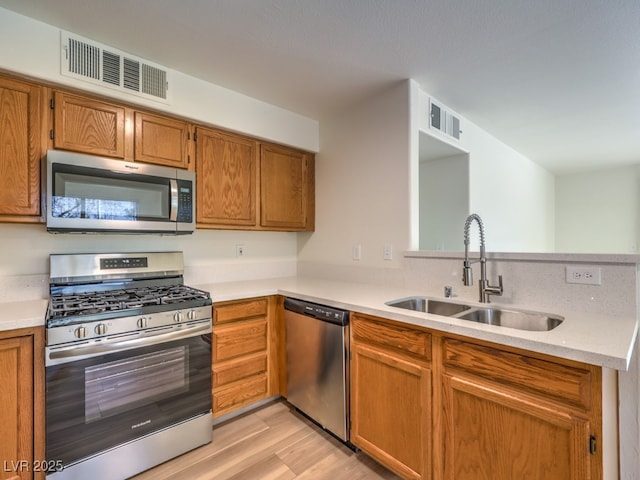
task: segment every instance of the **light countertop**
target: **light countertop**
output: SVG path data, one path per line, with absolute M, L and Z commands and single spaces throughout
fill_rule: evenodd
M 424 292 L 402 288 L 295 277 L 226 283 L 219 283 L 194 286 L 211 292 L 213 302 L 276 294 L 293 297 L 330 306 L 378 316 L 432 329 L 478 339 L 618 370 L 628 370 L 639 325 L 635 317 L 610 317 L 579 312 L 555 310 L 544 312 L 563 316 L 565 321 L 561 325 L 548 332 L 523 331 L 419 312 L 415 312 L 385 305 L 386 301 L 417 295 L 424 295 Z M 532 310 L 525 305 L 508 305 L 504 308 L 516 308 Z M 483 305 L 465 300 L 463 303 L 470 305 Z M 492 305 L 499 306 L 499 302 L 493 301 Z
M 424 292 L 403 288 L 295 277 L 222 283 L 201 284 L 193 286 L 210 292 L 214 302 L 278 294 L 349 310 L 378 316 L 436 330 L 487 341 L 618 370 L 627 370 L 629 365 L 639 325 L 635 317 L 606 316 L 579 312 L 555 310 L 544 312 L 564 316 L 563 323 L 551 331 L 545 332 L 523 331 L 419 312 L 415 312 L 384 305 L 389 300 L 424 294 Z M 40 300 L 0 303 L 0 330 L 6 330 L 43 325 L 47 306 L 47 299 Z M 503 305 L 507 308 L 528 309 L 523 305 Z M 462 303 L 472 305 L 482 305 L 466 300 Z M 494 301 L 494 306 L 500 306 L 500 302 Z
M 39 299 L 37 300 L 21 301 L 0 303 L 0 331 L 41 326 L 44 326 L 48 299 Z

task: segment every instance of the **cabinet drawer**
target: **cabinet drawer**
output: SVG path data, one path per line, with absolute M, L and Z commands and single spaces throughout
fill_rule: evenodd
M 265 319 L 253 320 L 255 321 L 244 322 L 238 325 L 231 325 L 213 329 L 213 363 L 231 359 L 243 355 L 259 352 L 266 352 L 267 348 L 267 323 Z
M 217 417 L 241 407 L 258 401 L 267 397 L 267 376 L 263 374 L 258 376 L 249 378 L 244 381 L 220 388 L 214 388 L 213 395 L 213 416 Z
M 268 298 L 260 298 L 241 302 L 234 301 L 232 302 L 216 303 L 214 306 L 214 325 L 219 324 L 227 323 L 239 320 L 260 316 L 266 316 L 268 311 Z
M 455 339 L 445 338 L 443 342 L 443 361 L 445 369 L 450 368 L 462 369 L 466 372 L 521 389 L 564 401 L 588 410 L 591 406 L 592 374 L 586 365 L 584 369 L 549 361 L 509 352 L 486 346 L 460 341 Z
M 266 373 L 267 369 L 267 356 L 265 352 L 247 357 L 242 357 L 235 360 L 213 366 L 213 383 L 214 387 L 218 387 L 256 375 Z
M 375 317 L 371 317 L 354 314 L 351 321 L 351 330 L 354 338 L 361 341 L 392 348 L 402 353 L 409 354 L 429 360 L 431 357 L 431 335 L 427 332 L 412 328 L 389 324 L 376 321 Z

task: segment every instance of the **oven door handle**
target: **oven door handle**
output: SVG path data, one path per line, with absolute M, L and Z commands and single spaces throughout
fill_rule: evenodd
M 73 344 L 57 347 L 47 347 L 45 365 L 50 366 L 84 359 L 106 354 L 115 353 L 136 348 L 145 347 L 182 339 L 211 334 L 211 320 L 172 327 L 168 333 L 165 328 L 160 332 L 156 330 L 152 331 L 135 332 L 130 335 L 123 335 L 83 344 Z

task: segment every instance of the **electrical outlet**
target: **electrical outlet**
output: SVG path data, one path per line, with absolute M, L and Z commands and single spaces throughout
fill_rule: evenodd
M 359 244 L 354 244 L 352 248 L 352 260 L 356 261 L 360 261 L 361 259 L 361 245 Z
M 239 244 L 237 245 L 236 246 L 236 258 L 243 257 L 245 253 L 245 246 L 243 245 Z
M 392 244 L 385 244 L 383 250 L 383 259 L 386 260 L 392 260 L 393 258 L 393 248 Z
M 597 285 L 601 285 L 601 267 L 573 266 L 566 266 L 566 282 L 569 283 L 582 284 Z

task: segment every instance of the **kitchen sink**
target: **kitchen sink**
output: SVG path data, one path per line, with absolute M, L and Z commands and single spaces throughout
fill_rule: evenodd
M 493 308 L 475 308 L 458 316 L 460 319 L 521 330 L 536 331 L 549 331 L 555 328 L 562 323 L 563 319 L 560 317 L 545 314 Z
M 446 316 L 452 316 L 470 309 L 468 305 L 445 301 L 431 299 L 427 297 L 418 297 L 409 297 L 386 302 L 386 305 L 394 307 Z
M 563 321 L 562 317 L 543 313 L 523 311 L 492 307 L 477 307 L 449 301 L 432 299 L 428 297 L 414 296 L 388 301 L 386 305 L 393 307 L 451 317 L 474 322 L 521 330 L 534 331 L 549 331 L 560 325 Z

